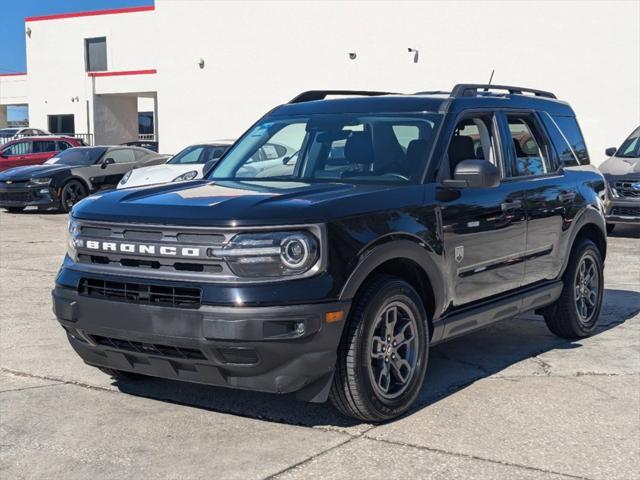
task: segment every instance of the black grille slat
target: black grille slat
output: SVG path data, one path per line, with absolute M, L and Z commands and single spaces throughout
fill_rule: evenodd
M 201 290 L 197 288 L 173 287 L 158 286 L 126 282 L 117 282 L 83 278 L 79 285 L 79 293 L 86 296 L 133 303 L 174 307 L 179 308 L 199 308 L 201 304 Z
M 165 357 L 185 359 L 196 360 L 207 360 L 206 356 L 199 349 L 180 347 L 151 343 L 140 342 L 96 335 L 91 335 L 92 339 L 96 344 L 124 351 L 144 354 L 148 354 Z
M 612 215 L 627 216 L 637 217 L 640 216 L 640 207 L 624 207 L 614 206 L 611 212 Z

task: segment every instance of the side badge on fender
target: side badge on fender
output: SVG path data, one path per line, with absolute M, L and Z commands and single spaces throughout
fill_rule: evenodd
M 464 256 L 464 246 L 456 246 L 455 249 L 455 259 L 457 263 L 459 263 L 463 260 Z

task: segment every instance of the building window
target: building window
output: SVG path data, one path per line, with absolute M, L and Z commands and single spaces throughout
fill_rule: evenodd
M 155 133 L 154 126 L 154 112 L 138 112 L 139 134 L 142 135 L 149 135 Z
M 91 38 L 85 39 L 85 61 L 86 71 L 107 71 L 106 37 L 99 37 L 97 38 Z
M 75 129 L 74 114 L 63 114 L 61 115 L 48 115 L 48 128 L 49 132 L 59 134 L 68 134 L 72 135 L 75 134 Z

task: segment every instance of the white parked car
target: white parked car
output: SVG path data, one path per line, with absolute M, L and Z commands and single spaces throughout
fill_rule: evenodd
M 125 188 L 182 181 L 202 178 L 204 168 L 207 162 L 219 159 L 235 140 L 217 140 L 219 141 L 206 142 L 192 145 L 187 147 L 175 155 L 165 164 L 146 167 L 132 170 L 125 175 L 118 184 L 117 188 Z
M 28 127 L 15 127 L 11 128 L 4 128 L 0 129 L 0 145 L 12 140 L 27 136 L 47 136 L 52 134 L 44 130 Z
M 236 140 L 221 140 L 189 146 L 174 156 L 165 164 L 135 169 L 126 174 L 116 188 L 126 188 L 157 184 L 191 180 L 203 178 L 204 171 L 210 163 L 218 160 Z M 278 169 L 291 170 L 295 164 L 296 151 L 290 147 L 275 143 L 267 143 L 261 147 L 253 157 L 238 172 L 238 176 L 255 176 L 257 173 L 279 171 Z

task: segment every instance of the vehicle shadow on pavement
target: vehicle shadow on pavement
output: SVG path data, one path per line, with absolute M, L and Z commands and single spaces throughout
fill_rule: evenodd
M 617 225 L 612 233 L 607 236 L 617 238 L 631 238 L 640 239 L 640 225 Z
M 472 384 L 476 381 L 494 375 L 509 376 L 507 369 L 513 365 L 551 350 L 581 348 L 581 341 L 569 341 L 556 337 L 548 331 L 542 317 L 530 314 L 502 322 L 474 333 L 437 346 L 432 349 L 425 384 L 414 406 L 406 415 L 410 415 Z M 295 425 L 347 428 L 362 424 L 358 421 L 343 417 L 332 408 L 329 402 L 325 404 L 311 404 L 298 401 L 291 395 L 277 395 L 228 389 L 153 378 L 146 378 L 138 380 L 120 380 L 114 383 L 122 392 L 168 402 L 258 419 Z M 620 325 L 640 312 L 640 292 L 611 289 L 606 289 L 601 324 L 595 336 Z M 532 374 L 544 376 L 549 373 L 544 361 L 528 367 Z

